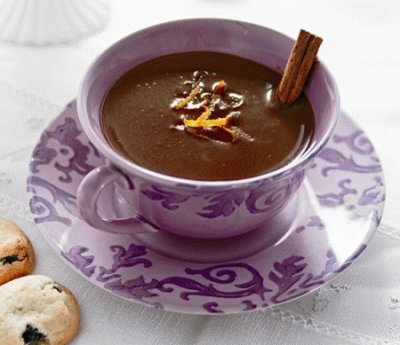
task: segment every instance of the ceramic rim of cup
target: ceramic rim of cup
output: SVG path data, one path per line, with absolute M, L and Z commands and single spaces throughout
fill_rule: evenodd
M 217 189 L 222 187 L 237 188 L 241 188 L 248 185 L 257 184 L 269 179 L 276 179 L 283 175 L 289 174 L 294 170 L 301 167 L 316 156 L 329 140 L 335 129 L 339 118 L 340 106 L 340 98 L 337 85 L 332 75 L 323 62 L 319 60 L 319 64 L 318 69 L 322 69 L 322 72 L 329 81 L 335 99 L 334 106 L 329 123 L 326 127 L 321 139 L 310 148 L 306 148 L 303 152 L 288 163 L 279 168 L 266 173 L 244 179 L 221 181 L 212 181 L 194 180 L 167 175 L 150 170 L 131 161 L 115 151 L 110 145 L 106 144 L 106 140 L 101 140 L 98 135 L 93 129 L 86 111 L 82 97 L 85 81 L 92 72 L 96 64 L 103 56 L 112 52 L 120 45 L 145 32 L 158 31 L 162 30 L 164 26 L 183 25 L 203 21 L 244 25 L 250 28 L 265 30 L 284 39 L 289 40 L 293 43 L 293 39 L 275 30 L 255 24 L 227 19 L 205 18 L 198 18 L 194 19 L 186 19 L 167 22 L 144 28 L 134 32 L 114 43 L 96 58 L 89 67 L 79 87 L 77 102 L 77 106 L 79 119 L 84 130 L 90 140 L 99 151 L 116 166 L 123 171 L 142 178 L 148 180 L 165 185 L 178 185 L 187 187 L 191 189 L 201 188 L 202 189 Z

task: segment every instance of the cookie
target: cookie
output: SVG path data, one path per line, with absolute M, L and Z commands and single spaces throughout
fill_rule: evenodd
M 78 331 L 79 325 L 79 312 L 78 305 L 74 296 L 67 288 L 55 282 L 51 278 L 41 275 L 31 275 L 16 279 L 0 286 L 0 344 L 15 345 L 63 345 L 68 344 Z
M 28 274 L 32 272 L 34 266 L 35 260 L 34 252 L 30 241 L 23 231 L 14 223 L 3 218 L 0 218 L 0 285 L 5 283 L 11 280 Z

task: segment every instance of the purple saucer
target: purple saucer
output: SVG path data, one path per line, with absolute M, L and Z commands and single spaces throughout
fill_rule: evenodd
M 136 302 L 171 311 L 199 314 L 233 313 L 264 308 L 292 300 L 322 286 L 348 267 L 364 250 L 375 232 L 382 215 L 385 197 L 382 167 L 371 143 L 363 131 L 343 112 L 335 134 L 327 146 L 319 155 L 299 193 L 286 212 L 296 212 L 295 220 L 290 224 L 282 225 L 287 227 L 286 235 L 275 243 L 264 243 L 261 230 L 242 237 L 219 240 L 193 240 L 162 233 L 131 236 L 110 234 L 97 230 L 78 218 L 75 204 L 77 187 L 84 175 L 104 161 L 83 133 L 77 118 L 75 102 L 72 102 L 45 130 L 33 152 L 27 189 L 30 194 L 30 207 L 40 231 L 51 246 L 71 267 L 91 282 L 115 294 Z

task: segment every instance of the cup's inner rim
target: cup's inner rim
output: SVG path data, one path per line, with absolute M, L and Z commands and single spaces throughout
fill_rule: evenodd
M 243 179 L 220 181 L 212 181 L 196 180 L 178 177 L 157 172 L 141 166 L 133 162 L 122 155 L 112 148 L 105 136 L 103 131 L 101 131 L 101 138 L 98 137 L 99 134 L 91 128 L 89 118 L 84 116 L 85 112 L 85 104 L 80 99 L 78 102 L 78 111 L 81 122 L 90 140 L 95 142 L 100 151 L 110 160 L 110 162 L 123 171 L 128 171 L 148 179 L 149 178 L 158 182 L 171 183 L 195 187 L 223 187 L 235 185 L 235 186 L 255 183 L 272 178 L 277 178 L 279 175 L 288 174 L 295 168 L 304 164 L 310 159 L 316 155 L 329 139 L 338 121 L 339 106 L 338 93 L 336 84 L 331 74 L 322 61 L 319 61 L 319 71 L 328 78 L 334 89 L 337 100 L 337 108 L 332 116 L 333 119 L 319 142 L 313 144 L 312 140 L 302 151 L 286 164 L 274 170 L 258 175 Z M 78 97 L 82 96 L 82 89 L 86 80 L 95 67 L 95 63 L 108 52 L 113 51 L 122 41 L 131 39 L 135 34 L 149 30 L 155 30 L 166 25 L 173 25 L 176 23 L 190 24 L 190 22 L 201 21 L 202 19 L 195 19 L 191 20 L 185 20 L 160 24 L 155 26 L 146 28 L 138 32 L 132 34 L 115 43 L 104 52 L 92 65 L 89 69 L 81 85 Z M 130 69 L 140 65 L 135 64 L 118 75 L 115 80 L 104 93 L 99 110 L 97 122 L 101 125 L 101 112 L 106 97 L 111 88 L 120 77 Z M 266 30 L 290 40 L 294 43 L 294 40 L 276 31 L 265 27 L 261 27 Z M 260 28 L 257 24 L 242 23 L 252 27 Z M 228 20 L 221 20 L 230 23 L 240 23 L 240 22 Z M 222 21 L 217 19 L 204 19 L 208 21 Z M 192 49 L 187 51 L 205 51 Z

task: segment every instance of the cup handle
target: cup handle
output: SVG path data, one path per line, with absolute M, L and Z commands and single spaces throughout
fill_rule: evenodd
M 131 217 L 114 219 L 104 219 L 98 212 L 97 204 L 99 198 L 102 193 L 106 193 L 105 187 L 112 183 L 117 183 L 121 188 L 132 189 L 132 186 L 128 178 L 115 168 L 111 166 L 104 165 L 94 169 L 84 177 L 79 186 L 77 194 L 77 206 L 81 216 L 87 223 L 96 228 L 107 232 L 116 233 L 133 234 L 155 232 L 159 230 L 159 228 L 137 213 Z

